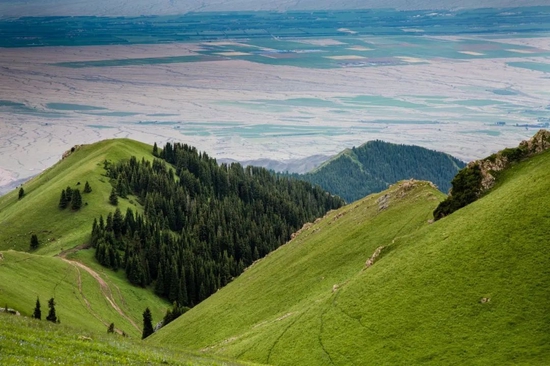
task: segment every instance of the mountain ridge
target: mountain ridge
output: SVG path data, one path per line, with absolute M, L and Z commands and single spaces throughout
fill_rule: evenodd
M 379 192 L 398 181 L 411 178 L 431 181 L 445 193 L 451 186 L 450 183 L 460 168 L 464 167 L 465 163 L 447 154 L 413 145 L 395 144 L 373 139 L 357 147 L 345 149 L 310 172 L 305 174 L 292 176 L 320 186 L 328 191 L 341 197 L 348 203 L 359 199 L 372 193 Z

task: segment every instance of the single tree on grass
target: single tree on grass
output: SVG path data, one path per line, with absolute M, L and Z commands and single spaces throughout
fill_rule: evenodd
M 35 308 L 32 317 L 36 319 L 41 320 L 41 307 L 40 302 L 38 296 L 37 298 Z
M 144 323 L 142 338 L 143 339 L 154 333 L 153 327 L 152 324 L 152 315 L 149 308 L 147 307 L 144 312 L 143 315 L 143 325 Z
M 118 205 L 118 198 L 117 193 L 114 187 L 113 187 L 109 197 L 109 202 L 113 205 L 115 206 Z
M 58 322 L 58 319 L 56 315 L 55 304 L 54 298 L 51 298 L 48 302 L 49 311 L 48 315 L 46 319 L 47 320 L 54 323 Z
M 18 199 L 22 199 L 24 197 L 25 193 L 24 189 L 22 188 L 24 187 L 21 187 L 18 194 Z
M 82 192 L 87 193 L 91 193 L 92 191 L 92 189 L 88 181 L 87 180 L 85 184 L 84 191 Z
M 36 234 L 32 234 L 31 237 L 30 244 L 30 248 L 33 250 L 38 248 L 39 244 L 39 242 Z
M 114 323 L 111 323 L 108 328 L 107 331 L 107 333 L 112 334 L 110 333 L 114 333 L 115 327 L 114 328 Z

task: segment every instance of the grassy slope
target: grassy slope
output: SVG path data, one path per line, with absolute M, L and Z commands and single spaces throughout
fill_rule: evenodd
M 52 255 L 85 242 L 89 236 L 93 219 L 103 214 L 104 218 L 108 213 L 114 211 L 114 207 L 108 203 L 108 198 L 112 187 L 105 176 L 102 162 L 106 159 L 114 161 L 132 156 L 152 158 L 151 146 L 136 141 L 125 139 L 104 140 L 94 144 L 83 146 L 67 158 L 62 160 L 30 181 L 24 184 L 25 198 L 17 200 L 17 189 L 0 198 L 0 250 L 12 249 L 22 251 L 29 250 L 31 233 L 36 233 L 41 244 L 36 254 Z M 76 213 L 69 208 L 61 211 L 58 207 L 61 191 L 67 187 L 84 189 L 85 181 L 89 181 L 93 191 L 88 194 L 82 193 L 84 202 L 88 202 Z M 119 200 L 119 207 L 124 212 L 129 205 L 138 210 L 137 203 L 131 204 L 129 200 Z
M 139 338 L 142 334 L 137 330 L 109 304 L 101 290 L 97 281 L 87 272 L 63 261 L 59 258 L 48 257 L 12 251 L 3 252 L 4 260 L 0 260 L 0 303 L 2 307 L 6 305 L 19 311 L 24 315 L 28 316 L 32 315 L 37 295 L 40 299 L 43 320 L 48 315 L 47 300 L 53 296 L 57 304 L 56 311 L 63 324 L 69 324 L 91 332 L 104 333 L 109 323 L 114 322 L 117 329 L 121 329 L 134 338 Z M 111 271 L 103 270 L 98 264 L 96 269 L 107 282 L 112 293 L 115 301 L 124 313 L 131 318 L 138 327 L 142 329 L 142 314 L 145 307 L 149 306 L 153 314 L 154 321 L 158 321 L 170 305 L 157 297 L 150 291 L 130 285 L 122 278 L 118 278 L 122 273 L 113 275 Z M 79 260 L 91 255 L 91 251 L 83 251 L 78 253 Z M 88 300 L 90 307 L 85 304 Z M 81 284 L 79 288 L 79 279 Z
M 241 363 L 195 355 L 195 354 L 144 345 L 142 342 L 125 339 L 117 335 L 106 335 L 99 336 L 69 327 L 48 322 L 9 315 L 0 314 L 0 364 L 37 365 L 62 364 L 71 365 L 79 364 L 94 365 L 98 364 L 105 365 L 124 364 L 141 365 L 164 364 L 201 365 L 237 365 Z M 85 340 L 80 337 L 88 337 L 92 340 Z
M 425 201 L 430 190 L 420 190 L 417 202 L 406 201 L 375 217 L 367 208 L 374 199 L 369 197 L 355 210 L 355 203 L 343 209 L 349 213 L 330 225 L 334 213 L 317 225 L 319 232 L 309 231 L 263 260 L 239 278 L 154 336 L 150 343 L 172 343 L 225 355 L 275 364 L 419 364 L 550 364 L 550 256 L 547 246 L 550 235 L 550 198 L 549 192 L 550 151 L 510 168 L 502 174 L 499 185 L 480 200 L 431 225 L 423 225 L 437 201 Z M 362 271 L 364 261 L 378 245 L 390 245 L 373 267 Z M 332 292 L 332 284 L 340 284 L 338 291 Z M 490 298 L 490 302 L 482 303 L 481 298 Z
M 57 309 L 63 323 L 73 324 L 89 331 L 104 332 L 106 328 L 104 322 L 114 322 L 116 326 L 135 338 L 141 334 L 123 317 L 118 314 L 106 300 L 96 280 L 83 269 L 79 269 L 82 285 L 83 295 L 78 290 L 78 271 L 74 266 L 51 256 L 88 241 L 93 219 L 115 210 L 107 201 L 112 187 L 104 174 L 103 163 L 105 159 L 114 161 L 132 156 L 152 159 L 151 146 L 129 139 L 116 139 L 83 146 L 72 154 L 24 185 L 26 196 L 21 200 L 17 200 L 17 190 L 0 198 L 0 249 L 28 250 L 31 232 L 37 233 L 41 244 L 38 250 L 29 255 L 24 253 L 4 252 L 5 260 L 0 262 L 0 304 L 7 304 L 27 315 L 33 311 L 36 295 L 40 296 L 44 318 L 47 311 L 47 300 L 54 296 L 58 304 Z M 141 328 L 143 309 L 149 305 L 155 322 L 161 319 L 169 305 L 150 291 L 130 285 L 125 279 L 123 271 L 115 272 L 103 268 L 95 261 L 92 250 L 84 250 L 67 257 L 83 263 L 97 271 L 107 283 L 118 306 Z M 85 181 L 89 181 L 93 191 L 89 194 L 83 194 L 83 202 L 89 202 L 80 211 L 74 212 L 69 209 L 59 210 L 58 205 L 61 190 L 69 186 L 83 190 Z M 139 211 L 140 207 L 135 201 L 119 199 L 119 207 L 124 211 L 128 205 Z M 93 310 L 87 308 L 83 296 L 88 300 Z
M 422 184 L 401 199 L 398 187 L 392 187 L 392 203 L 388 209 L 379 213 L 378 195 L 374 195 L 332 213 L 293 240 L 250 268 L 233 282 L 190 311 L 187 315 L 152 338 L 153 343 L 171 343 L 198 349 L 213 346 L 212 351 L 265 363 L 276 363 L 282 360 L 274 352 L 283 344 L 295 357 L 290 363 L 318 363 L 325 358 L 319 344 L 319 316 L 333 296 L 333 285 L 343 286 L 347 282 L 361 275 L 365 262 L 379 246 L 390 244 L 394 238 L 408 233 L 427 223 L 432 211 L 442 197 L 441 193 L 426 183 Z M 295 329 L 303 334 L 299 340 L 285 338 L 289 329 Z M 299 352 L 303 352 L 304 359 L 300 359 Z

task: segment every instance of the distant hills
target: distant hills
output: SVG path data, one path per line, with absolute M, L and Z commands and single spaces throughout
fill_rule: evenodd
M 149 344 L 174 346 L 250 361 L 279 365 L 362 364 L 548 364 L 550 360 L 550 343 L 548 311 L 550 265 L 547 244 L 550 233 L 550 191 L 550 150 L 514 163 L 498 173 L 495 186 L 476 201 L 433 223 L 432 213 L 444 196 L 429 183 L 420 181 L 402 181 L 383 192 L 366 197 L 303 227 L 292 240 L 249 268 L 238 278 L 147 340 Z
M 181 1 L 165 0 L 137 0 L 130 2 L 119 0 L 101 0 L 90 2 L 67 0 L 30 0 L 28 1 L 1 1 L 0 6 L 0 17 L 47 16 L 69 15 L 74 16 L 83 15 L 106 16 L 131 16 L 181 14 L 191 12 L 240 11 L 267 11 L 324 10 L 388 8 L 403 10 L 446 9 L 485 8 L 495 8 L 517 7 L 519 2 L 511 0 L 464 0 L 459 3 L 448 0 L 344 0 L 297 0 L 282 2 L 278 1 L 232 0 L 185 0 Z M 541 6 L 548 5 L 547 0 L 526 0 L 521 2 L 520 6 Z
M 394 144 L 381 141 L 370 141 L 360 146 L 345 150 L 307 174 L 293 176 L 318 185 L 330 192 L 340 196 L 348 202 L 352 202 L 372 193 L 382 191 L 392 184 L 400 180 L 412 178 L 431 181 L 438 186 L 441 191 L 446 192 L 451 188 L 450 182 L 459 170 L 464 167 L 465 163 L 447 154 L 416 146 Z
M 266 158 L 265 159 L 245 160 L 238 160 L 224 158 L 216 160 L 220 163 L 225 163 L 230 164 L 234 162 L 238 162 L 244 166 L 248 166 L 248 165 L 261 167 L 278 172 L 301 173 L 306 173 L 314 169 L 324 162 L 330 159 L 330 156 L 323 155 L 317 154 L 319 155 L 314 155 L 303 158 L 283 160 L 274 160 Z

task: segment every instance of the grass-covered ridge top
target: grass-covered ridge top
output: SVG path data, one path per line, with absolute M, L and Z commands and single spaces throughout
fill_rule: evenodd
M 25 192 L 24 198 L 18 199 L 17 189 L 0 197 L 0 250 L 11 250 L 25 251 L 29 250 L 31 235 L 36 234 L 40 243 L 39 248 L 33 253 L 45 255 L 54 255 L 89 241 L 90 231 L 93 220 L 101 215 L 105 216 L 115 209 L 109 203 L 109 195 L 112 188 L 108 178 L 104 176 L 105 171 L 103 164 L 104 160 L 117 161 L 135 156 L 139 159 L 145 158 L 149 160 L 153 159 L 150 145 L 128 139 L 111 139 L 87 145 L 80 145 L 64 154 L 62 160 L 22 185 Z M 69 209 L 59 210 L 60 193 L 68 187 L 83 190 L 86 180 L 91 186 L 93 192 L 83 195 L 83 206 L 79 211 Z M 134 211 L 140 211 L 141 207 L 136 200 L 122 200 L 118 205 L 122 211 L 131 206 Z
M 539 130 L 531 139 L 523 141 L 515 148 L 507 148 L 484 159 L 471 162 L 455 176 L 452 182 L 452 189 L 447 199 L 442 202 L 434 212 L 434 218 L 438 220 L 475 201 L 494 186 L 500 173 L 512 165 L 530 157 L 545 151 L 550 148 L 550 132 L 546 130 Z
M 397 186 L 331 213 L 282 247 L 254 265 L 236 280 L 153 336 L 149 341 L 155 344 L 167 343 L 227 356 L 279 365 L 312 364 L 381 364 L 548 364 L 550 360 L 550 344 L 548 306 L 550 291 L 547 239 L 550 234 L 549 191 L 550 152 L 546 151 L 520 162 L 501 172 L 497 186 L 478 200 L 443 220 L 427 224 L 442 195 L 427 184 L 408 191 L 402 198 Z M 364 263 L 382 246 L 379 256 L 368 269 Z

